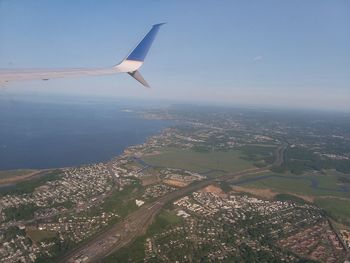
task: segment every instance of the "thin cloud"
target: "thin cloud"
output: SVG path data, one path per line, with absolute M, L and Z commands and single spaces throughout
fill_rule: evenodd
M 263 56 L 260 55 L 253 58 L 254 61 L 259 61 L 263 59 Z

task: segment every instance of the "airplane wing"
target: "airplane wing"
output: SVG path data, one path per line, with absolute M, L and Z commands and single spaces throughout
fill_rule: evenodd
M 146 56 L 159 30 L 160 26 L 164 24 L 164 23 L 159 24 L 153 25 L 151 29 L 139 43 L 136 47 L 122 62 L 115 66 L 107 68 L 82 68 L 60 69 L 27 69 L 19 70 L 13 69 L 9 70 L 5 69 L 0 69 L 0 83 L 5 82 L 25 80 L 35 80 L 33 79 L 47 80 L 55 78 L 63 78 L 87 76 L 110 75 L 120 73 L 127 73 L 146 87 L 150 87 L 138 70 L 143 64 Z

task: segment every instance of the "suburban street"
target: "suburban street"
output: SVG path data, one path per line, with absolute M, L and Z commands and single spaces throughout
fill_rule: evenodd
M 232 174 L 213 179 L 209 179 L 193 184 L 170 193 L 147 205 L 143 206 L 104 232 L 99 234 L 89 242 L 74 250 L 61 259 L 60 262 L 97 262 L 106 256 L 129 244 L 138 236 L 144 233 L 149 225 L 151 224 L 153 219 L 160 211 L 166 203 L 181 197 L 189 193 L 196 191 L 217 181 L 227 181 L 235 179 L 245 175 L 261 173 L 269 171 L 267 166 L 262 168 L 254 168 L 248 169 Z M 281 165 L 283 161 L 283 153 L 287 146 L 284 145 L 277 148 L 276 152 L 274 165 Z

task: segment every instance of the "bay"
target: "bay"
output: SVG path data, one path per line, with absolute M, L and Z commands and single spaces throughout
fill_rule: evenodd
M 31 168 L 36 169 L 65 167 L 105 161 L 123 152 L 127 147 L 142 143 L 150 136 L 158 133 L 164 128 L 170 125 L 168 121 L 144 119 L 134 112 L 136 110 L 140 111 L 143 106 L 138 102 L 108 99 L 70 98 L 58 97 L 47 99 L 15 98 L 0 98 L 0 170 Z

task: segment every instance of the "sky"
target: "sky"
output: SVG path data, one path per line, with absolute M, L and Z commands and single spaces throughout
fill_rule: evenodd
M 295 0 L 291 1 L 236 1 L 230 0 L 172 1 L 154 0 L 144 1 L 34 0 L 0 0 L 0 68 L 39 68 L 106 67 L 116 65 L 124 58 L 154 23 L 167 22 L 161 29 L 140 71 L 153 88 L 147 90 L 126 74 L 106 76 L 10 83 L 0 89 L 0 95 L 37 94 L 108 97 L 208 103 L 231 105 L 258 105 L 262 106 L 350 111 L 350 1 Z

